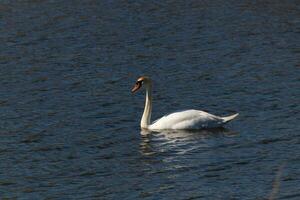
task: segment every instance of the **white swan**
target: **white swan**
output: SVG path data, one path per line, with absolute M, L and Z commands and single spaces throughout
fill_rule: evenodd
M 133 93 L 140 89 L 144 84 L 146 91 L 146 99 L 145 106 L 140 125 L 142 129 L 155 130 L 178 129 L 184 130 L 190 129 L 194 129 L 213 128 L 220 127 L 237 117 L 239 113 L 229 116 L 225 117 L 221 117 L 213 115 L 203 111 L 197 110 L 187 110 L 179 112 L 172 113 L 165 116 L 155 121 L 151 125 L 150 120 L 151 120 L 152 102 L 152 82 L 150 78 L 145 76 L 141 76 L 136 82 L 132 90 Z

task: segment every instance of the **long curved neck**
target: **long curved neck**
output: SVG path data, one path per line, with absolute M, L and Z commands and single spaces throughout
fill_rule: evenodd
M 150 124 L 151 119 L 152 105 L 152 86 L 151 82 L 147 82 L 149 83 L 145 84 L 146 88 L 146 97 L 144 110 L 140 125 L 141 127 L 147 129 Z

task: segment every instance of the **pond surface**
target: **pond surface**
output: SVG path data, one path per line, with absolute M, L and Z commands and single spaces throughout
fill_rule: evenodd
M 266 199 L 276 197 L 280 199 L 300 199 L 300 72 L 299 61 L 300 21 L 299 14 L 300 4 L 296 1 L 153 1 L 45 1 L 41 0 L 15 1 L 4 0 L 0 4 L 0 45 L 0 199 L 207 199 Z M 222 116 L 239 112 L 240 116 L 221 130 L 184 131 L 141 134 L 139 124 L 144 104 L 144 92 L 131 95 L 131 88 L 140 74 L 152 77 L 154 91 L 153 120 L 173 111 L 185 109 L 198 109 Z

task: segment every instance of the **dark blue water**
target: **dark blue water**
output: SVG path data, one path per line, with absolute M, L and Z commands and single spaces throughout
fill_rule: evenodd
M 0 2 L 0 46 L 0 198 L 5 199 L 271 199 L 275 197 L 281 199 L 300 199 L 300 68 L 299 64 L 300 48 L 300 5 L 298 1 L 153 1 L 33 1 L 6 1 Z M 144 104 L 144 92 L 132 96 L 130 89 L 139 75 L 149 75 L 154 81 L 154 96 L 153 119 L 179 109 L 202 109 L 217 115 L 225 115 L 239 112 L 240 116 L 223 130 L 187 132 L 173 132 L 151 133 L 145 136 L 141 136 L 139 124 Z

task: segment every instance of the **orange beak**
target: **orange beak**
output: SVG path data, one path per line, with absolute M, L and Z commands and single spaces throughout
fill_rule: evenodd
M 140 89 L 142 85 L 141 83 L 136 83 L 131 91 L 133 93 Z

